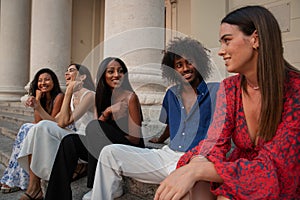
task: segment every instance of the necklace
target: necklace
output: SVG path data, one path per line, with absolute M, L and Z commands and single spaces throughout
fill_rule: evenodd
M 250 83 L 247 81 L 247 85 L 253 89 L 255 90 L 259 90 L 259 86 L 255 86 Z

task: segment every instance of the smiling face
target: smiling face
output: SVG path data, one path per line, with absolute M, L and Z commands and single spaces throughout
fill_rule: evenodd
M 257 58 L 258 54 L 256 50 L 254 49 L 258 47 L 258 40 L 256 31 L 252 35 L 248 36 L 239 30 L 238 26 L 226 23 L 222 23 L 220 27 L 220 39 L 221 47 L 218 54 L 223 57 L 228 72 L 238 73 L 245 74 L 251 71 L 255 71 L 257 66 Z
M 53 89 L 54 85 L 54 83 L 50 74 L 46 73 L 43 73 L 39 75 L 38 81 L 37 86 L 38 84 L 38 88 L 42 93 L 46 93 L 49 92 Z
M 68 86 L 68 85 L 70 81 L 75 81 L 77 77 L 78 73 L 78 71 L 75 65 L 71 65 L 71 67 L 70 65 L 65 73 L 66 86 Z
M 174 67 L 175 71 L 177 71 L 186 81 L 188 83 L 192 85 L 198 85 L 199 80 L 198 75 L 198 73 L 194 65 L 193 66 L 193 62 L 186 59 L 182 57 L 180 57 L 174 59 Z
M 113 89 L 120 86 L 122 82 L 122 78 L 124 77 L 124 71 L 122 67 L 118 61 L 112 60 L 107 66 L 105 73 L 105 80 L 108 86 L 112 89 Z

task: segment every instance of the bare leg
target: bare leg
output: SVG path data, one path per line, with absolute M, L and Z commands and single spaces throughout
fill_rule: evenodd
M 179 200 L 191 200 L 191 192 L 188 193 L 182 198 Z
M 185 196 L 180 199 L 181 200 L 215 200 L 216 198 L 210 191 L 210 184 L 207 182 L 200 181 L 195 184 L 195 185 Z M 230 200 L 225 198 L 226 199 L 216 199 L 219 200 Z
M 43 195 L 41 189 L 41 185 L 40 178 L 34 174 L 31 170 L 30 168 L 29 171 L 29 177 L 30 175 L 29 181 L 29 185 L 26 191 L 26 194 L 36 199 L 38 199 L 42 198 Z M 28 200 L 28 199 L 27 195 L 24 194 L 20 199 L 21 200 Z M 29 166 L 31 162 L 31 155 L 28 156 Z
M 208 182 L 200 181 L 196 183 L 189 194 L 190 194 L 191 198 L 189 199 L 198 200 L 215 200 L 216 198 L 210 191 L 210 184 Z
M 218 195 L 217 200 L 231 200 L 223 196 L 219 196 Z

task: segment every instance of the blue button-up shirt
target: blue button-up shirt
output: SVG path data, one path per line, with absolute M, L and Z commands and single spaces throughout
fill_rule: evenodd
M 207 131 L 211 121 L 213 115 L 216 99 L 216 93 L 219 87 L 219 83 L 210 83 L 206 84 L 203 80 L 197 88 L 197 100 L 191 109 L 189 113 L 187 113 L 182 101 L 180 93 L 181 89 L 181 85 L 177 85 L 172 87 L 167 91 L 163 101 L 162 108 L 159 120 L 163 123 L 169 124 L 170 134 L 170 148 L 175 151 L 185 152 L 189 150 L 198 144 L 202 140 L 206 137 Z

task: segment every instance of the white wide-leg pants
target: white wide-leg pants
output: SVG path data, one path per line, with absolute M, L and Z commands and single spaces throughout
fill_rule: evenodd
M 144 149 L 126 145 L 116 144 L 112 144 L 103 148 L 99 156 L 91 198 L 93 200 L 111 200 L 122 195 L 122 183 L 121 185 L 122 175 L 134 178 L 142 182 L 158 184 L 166 178 L 176 167 L 177 162 L 184 152 L 176 152 L 170 149 L 167 145 L 160 149 Z

